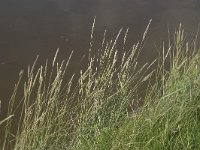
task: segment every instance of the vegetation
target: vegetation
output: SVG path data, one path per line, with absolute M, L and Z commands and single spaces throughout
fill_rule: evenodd
M 139 54 L 143 47 L 149 26 L 149 24 L 140 42 L 133 45 L 130 50 L 123 49 L 122 55 L 117 49 L 118 37 L 123 35 L 123 30 L 121 30 L 114 41 L 106 42 L 104 38 L 97 55 L 93 55 L 93 44 L 91 40 L 91 47 L 89 51 L 87 67 L 81 71 L 78 81 L 73 76 L 70 80 L 66 81 L 65 76 L 71 55 L 67 61 L 57 62 L 56 58 L 57 52 L 51 64 L 47 62 L 46 65 L 42 66 L 38 69 L 35 68 L 35 62 L 32 67 L 28 67 L 27 79 L 24 83 L 24 92 L 19 106 L 16 106 L 16 101 L 22 78 L 23 73 L 19 73 L 19 81 L 15 86 L 13 94 L 10 101 L 8 112 L 8 118 L 0 122 L 5 129 L 4 141 L 1 146 L 2 150 L 10 149 L 21 150 L 62 150 L 66 149 L 77 150 L 77 149 L 84 150 L 95 149 L 99 150 L 144 149 L 200 149 L 200 54 L 196 46 L 196 40 L 189 42 L 185 41 L 184 33 L 180 26 L 174 35 L 174 39 L 167 44 L 168 46 L 163 45 L 162 52 L 156 60 L 149 64 L 138 66 L 138 61 Z M 14 136 L 11 132 L 14 122 L 14 115 L 17 110 L 21 112 L 17 132 Z M 139 89 L 144 83 L 148 83 L 146 93 L 142 100 L 139 97 Z M 123 42 L 125 45 L 128 31 L 125 31 Z M 154 64 L 158 65 L 155 70 L 151 68 Z M 166 69 L 166 64 L 170 65 L 170 69 Z M 92 38 L 94 27 L 93 25 L 91 39 Z

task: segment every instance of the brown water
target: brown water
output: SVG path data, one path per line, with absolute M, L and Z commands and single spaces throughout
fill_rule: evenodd
M 141 61 L 147 61 L 152 59 L 155 55 L 154 47 L 154 42 L 158 44 L 163 40 L 167 38 L 167 29 L 174 29 L 181 21 L 188 35 L 189 34 L 195 33 L 200 19 L 200 0 L 0 0 L 0 99 L 2 102 L 0 120 L 3 118 L 3 112 L 5 112 L 9 97 L 15 81 L 17 80 L 19 71 L 22 69 L 26 69 L 28 64 L 32 64 L 37 54 L 40 55 L 41 60 L 52 58 L 57 48 L 60 48 L 60 58 L 64 58 L 68 56 L 73 49 L 75 53 L 70 71 L 72 74 L 80 65 L 80 59 L 88 49 L 89 45 L 91 26 L 95 15 L 97 19 L 95 30 L 96 41 L 102 39 L 104 30 L 107 29 L 108 33 L 108 38 L 115 36 L 121 27 L 130 27 L 129 38 L 129 43 L 140 39 L 143 32 L 150 19 L 153 19 L 150 30 L 148 45 L 144 50 L 141 57 Z

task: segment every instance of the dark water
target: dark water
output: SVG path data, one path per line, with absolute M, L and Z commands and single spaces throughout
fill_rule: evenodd
M 104 29 L 107 29 L 108 33 L 108 37 L 114 37 L 121 27 L 130 27 L 129 38 L 129 43 L 138 40 L 141 36 L 150 19 L 153 19 L 150 30 L 148 47 L 144 49 L 141 57 L 141 61 L 147 61 L 152 59 L 155 55 L 153 48 L 154 44 L 158 44 L 163 40 L 167 38 L 167 29 L 174 29 L 181 21 L 187 33 L 191 34 L 196 32 L 198 24 L 200 20 L 200 0 L 0 0 L 0 96 L 2 112 L 6 111 L 6 105 L 8 102 L 9 94 L 14 84 L 18 77 L 18 74 L 21 69 L 26 69 L 28 64 L 32 64 L 37 54 L 39 54 L 42 60 L 49 58 L 52 58 L 57 48 L 60 48 L 60 58 L 64 58 L 68 56 L 73 49 L 75 53 L 70 71 L 73 72 L 77 69 L 80 64 L 80 59 L 89 47 L 91 26 L 95 15 L 97 18 L 95 33 L 97 41 L 103 38 Z M 0 119 L 3 119 L 3 113 L 0 114 Z

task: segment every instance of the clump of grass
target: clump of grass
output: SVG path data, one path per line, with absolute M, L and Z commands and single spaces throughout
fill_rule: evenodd
M 184 32 L 180 26 L 178 30 L 176 30 L 175 35 L 174 42 L 170 43 L 166 54 L 160 60 L 159 67 L 156 75 L 157 79 L 156 81 L 147 93 L 144 106 L 141 107 L 140 112 L 130 117 L 120 128 L 113 143 L 112 149 L 192 149 L 200 149 L 200 131 L 199 127 L 200 121 L 200 113 L 199 109 L 200 99 L 200 72 L 199 67 L 200 55 L 195 43 L 189 43 L 185 41 Z M 170 70 L 166 70 L 164 65 L 168 58 L 170 61 Z
M 40 67 L 37 71 L 36 67 L 37 58 L 32 67 L 28 67 L 27 78 L 24 84 L 24 91 L 22 99 L 20 103 L 21 114 L 16 135 L 14 135 L 10 132 L 13 125 L 13 117 L 6 121 L 4 142 L 2 148 L 3 149 L 8 149 L 8 148 L 24 150 L 43 149 L 90 149 L 95 145 L 98 147 L 110 147 L 109 139 L 105 144 L 103 138 L 101 143 L 97 142 L 101 139 L 105 133 L 121 126 L 128 113 L 127 109 L 134 97 L 137 97 L 137 88 L 150 76 L 148 75 L 145 80 L 143 76 L 140 75 L 147 71 L 147 64 L 140 68 L 137 65 L 137 59 L 147 33 L 150 23 L 149 23 L 143 37 L 142 41 L 135 44 L 128 50 L 123 52 L 120 58 L 118 54 L 117 45 L 119 36 L 122 36 L 122 31 L 121 29 L 115 39 L 109 42 L 105 42 L 106 32 L 101 47 L 98 52 L 98 55 L 93 55 L 93 44 L 91 39 L 87 66 L 85 70 L 80 70 L 80 77 L 75 85 L 74 84 L 73 76 L 68 82 L 64 80 L 68 65 L 70 61 L 71 55 L 67 62 L 56 63 L 57 51 L 51 65 L 47 61 L 46 65 Z M 16 85 L 9 106 L 8 115 L 14 114 L 16 110 L 15 107 L 16 98 L 23 73 L 20 73 L 20 80 Z M 125 44 L 127 36 L 128 30 L 125 33 L 123 42 Z M 93 24 L 91 38 L 93 37 L 94 26 Z M 114 134 L 108 136 L 113 138 Z
M 21 102 L 21 114 L 16 135 L 11 134 L 11 128 L 13 124 L 13 115 L 15 112 L 15 103 L 22 74 L 20 72 L 20 80 L 16 85 L 12 96 L 10 102 L 8 113 L 8 118 L 1 122 L 0 125 L 6 123 L 5 130 L 5 138 L 1 148 L 4 150 L 9 148 L 22 150 L 45 149 L 103 149 L 200 149 L 200 131 L 199 127 L 200 119 L 200 110 L 199 106 L 200 90 L 200 75 L 199 66 L 200 56 L 195 43 L 186 43 L 181 25 L 175 33 L 174 41 L 170 42 L 166 51 L 163 45 L 163 55 L 151 63 L 139 67 L 137 62 L 139 54 L 143 46 L 147 32 L 149 28 L 149 23 L 141 41 L 133 45 L 129 50 L 124 50 L 120 55 L 117 45 L 119 41 L 119 36 L 122 36 L 122 30 L 120 30 L 115 40 L 106 43 L 105 36 L 97 55 L 93 55 L 93 43 L 91 39 L 87 65 L 86 69 L 80 71 L 80 77 L 77 82 L 73 77 L 68 81 L 64 80 L 71 55 L 67 62 L 56 63 L 57 51 L 51 65 L 48 62 L 37 70 L 34 62 L 33 66 L 28 68 L 27 79 L 24 85 L 24 93 Z M 149 80 L 154 72 L 155 78 L 155 82 L 150 84 L 143 101 L 143 105 L 138 108 L 132 108 L 131 103 L 137 101 L 138 97 L 138 90 L 143 83 Z M 158 68 L 150 72 L 149 68 L 158 61 Z M 168 60 L 170 63 L 170 70 L 166 70 L 165 64 Z M 125 45 L 128 31 L 125 31 L 123 42 Z M 93 38 L 94 25 L 93 24 L 91 38 Z M 193 53 L 190 52 L 195 49 Z

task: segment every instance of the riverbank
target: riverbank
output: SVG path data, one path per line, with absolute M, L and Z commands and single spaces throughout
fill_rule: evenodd
M 73 76 L 69 81 L 64 81 L 71 55 L 67 61 L 63 61 L 59 63 L 56 59 L 57 53 L 52 63 L 48 63 L 38 69 L 35 67 L 35 63 L 28 69 L 26 82 L 22 83 L 19 81 L 16 85 L 10 101 L 8 112 L 8 118 L 0 123 L 5 128 L 4 139 L 1 145 L 1 149 L 5 150 L 9 148 L 22 150 L 45 149 L 79 149 L 83 150 L 94 149 L 178 149 L 200 149 L 200 88 L 200 55 L 199 50 L 196 46 L 196 39 L 190 42 L 185 41 L 184 32 L 180 26 L 176 31 L 174 35 L 174 39 L 169 40 L 170 42 L 163 45 L 161 52 L 157 59 L 151 63 L 138 67 L 138 57 L 144 45 L 149 26 L 149 24 L 140 42 L 136 43 L 129 50 L 125 50 L 119 58 L 120 51 L 116 49 L 119 36 L 124 36 L 123 44 L 126 44 L 127 32 L 120 31 L 115 40 L 108 42 L 103 40 L 102 45 L 99 49 L 98 55 L 93 55 L 93 44 L 91 39 L 87 65 L 86 69 L 80 71 L 80 76 L 75 85 Z M 10 130 L 15 126 L 13 114 L 20 108 L 21 112 L 19 119 L 18 131 L 14 136 Z M 17 88 L 24 84 L 24 92 L 20 104 L 22 107 L 16 107 Z M 148 84 L 145 94 L 141 101 L 139 95 L 142 84 Z M 22 71 L 19 75 L 20 80 L 24 75 Z M 153 70 L 154 65 L 159 66 Z M 166 65 L 171 66 L 167 70 Z

